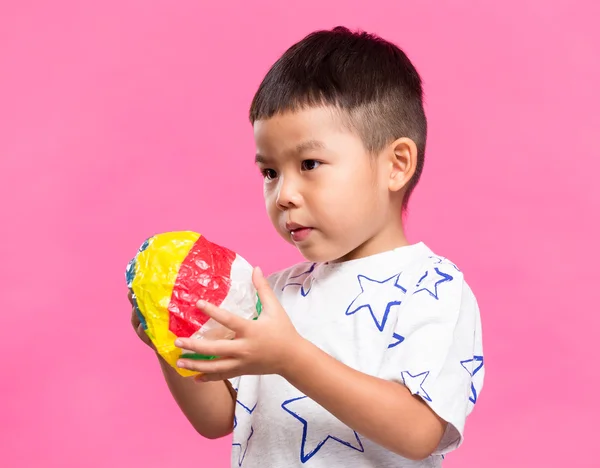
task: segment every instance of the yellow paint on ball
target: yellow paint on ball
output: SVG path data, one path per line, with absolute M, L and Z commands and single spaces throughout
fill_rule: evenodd
M 131 286 L 139 308 L 143 313 L 147 327 L 146 332 L 154 344 L 158 352 L 180 375 L 185 376 L 197 375 L 198 373 L 176 367 L 176 363 L 181 354 L 181 349 L 175 347 L 174 342 L 177 337 L 169 330 L 169 313 L 168 308 L 180 267 L 190 250 L 200 237 L 198 233 L 187 231 L 166 233 L 150 238 L 146 249 L 137 254 L 135 264 L 135 274 Z

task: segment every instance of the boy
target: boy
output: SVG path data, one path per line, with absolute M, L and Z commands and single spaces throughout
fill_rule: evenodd
M 465 420 L 476 402 L 484 380 L 480 317 L 476 300 L 457 266 L 420 243 L 410 245 L 404 234 L 402 215 L 423 168 L 426 128 L 420 77 L 406 55 L 397 47 L 377 37 L 340 28 L 313 33 L 289 49 L 271 68 L 258 90 L 250 110 L 257 150 L 256 162 L 264 178 L 264 195 L 271 222 L 282 237 L 299 249 L 308 262 L 273 275 L 267 282 L 258 268 L 252 275 L 264 307 L 259 320 L 249 322 L 208 304 L 198 304 L 206 313 L 237 333 L 234 340 L 206 341 L 178 340 L 177 346 L 204 354 L 222 356 L 217 361 L 179 361 L 179 366 L 204 373 L 199 379 L 183 379 L 159 358 L 171 394 L 196 430 L 205 437 L 218 438 L 233 432 L 232 467 L 440 467 L 443 455 L 461 445 Z M 142 340 L 149 343 L 133 312 L 132 322 Z

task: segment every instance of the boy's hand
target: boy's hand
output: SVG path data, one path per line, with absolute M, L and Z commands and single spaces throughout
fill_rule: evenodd
M 139 338 L 147 345 L 153 349 L 156 349 L 148 336 L 144 330 L 134 307 L 131 292 L 128 292 L 128 299 L 132 306 L 131 315 L 131 323 Z
M 180 359 L 178 366 L 202 373 L 196 380 L 211 381 L 223 380 L 242 375 L 262 375 L 283 373 L 298 343 L 303 340 L 297 332 L 284 309 L 283 309 L 259 268 L 255 268 L 252 278 L 262 304 L 263 309 L 258 320 L 247 320 L 208 303 L 199 303 L 198 307 L 215 320 L 236 333 L 235 340 L 215 340 L 179 339 L 174 343 L 181 348 L 205 355 L 217 355 L 219 359 L 207 361 L 188 359 Z

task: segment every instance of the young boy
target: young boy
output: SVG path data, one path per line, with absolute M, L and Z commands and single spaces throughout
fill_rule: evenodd
M 204 373 L 201 378 L 184 379 L 159 358 L 163 372 L 175 400 L 196 430 L 204 437 L 219 438 L 233 432 L 232 467 L 432 467 L 441 466 L 443 455 L 461 445 L 466 416 L 472 411 L 482 387 L 484 376 L 480 316 L 476 300 L 456 265 L 431 251 L 424 243 L 409 244 L 404 234 L 402 215 L 422 172 L 427 128 L 422 101 L 421 78 L 405 54 L 397 47 L 373 35 L 337 28 L 313 33 L 289 49 L 268 72 L 252 103 L 250 115 L 257 147 L 256 162 L 264 178 L 264 196 L 269 217 L 282 238 L 296 246 L 308 261 L 271 276 L 268 282 L 256 268 L 253 278 L 264 307 L 259 320 L 247 321 L 208 304 L 197 305 L 216 320 L 237 333 L 234 340 L 206 341 L 178 340 L 177 346 L 204 354 L 222 356 L 216 361 L 181 360 L 179 366 Z M 133 312 L 132 322 L 142 340 L 149 343 Z

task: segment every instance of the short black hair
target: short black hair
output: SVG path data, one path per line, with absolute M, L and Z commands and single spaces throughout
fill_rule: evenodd
M 250 108 L 250 122 L 268 119 L 277 114 L 317 106 L 332 106 L 340 110 L 349 124 L 360 136 L 366 149 L 372 153 L 377 153 L 397 138 L 406 137 L 414 141 L 418 150 L 416 170 L 406 190 L 402 209 L 406 209 L 409 198 L 420 178 L 423 169 L 427 130 L 427 123 L 423 105 L 423 94 L 421 77 L 407 56 L 400 48 L 376 35 L 360 31 L 354 32 L 345 27 L 339 26 L 333 29 L 313 32 L 287 50 L 268 72 L 257 90 Z

